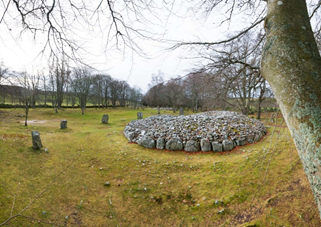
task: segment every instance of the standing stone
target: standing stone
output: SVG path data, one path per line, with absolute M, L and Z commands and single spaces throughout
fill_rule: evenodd
M 190 152 L 195 152 L 200 151 L 200 144 L 197 142 L 193 140 L 189 140 L 188 142 L 187 140 L 184 150 Z
M 179 115 L 184 115 L 184 108 L 180 108 Z
M 183 144 L 180 138 L 172 138 L 168 141 L 167 142 L 165 146 L 167 150 L 176 151 L 182 150 L 183 148 Z
M 67 120 L 62 120 L 60 125 L 61 129 L 63 129 L 67 128 Z
M 108 122 L 109 117 L 108 114 L 104 114 L 102 117 L 102 123 L 107 124 Z
M 228 151 L 233 150 L 234 146 L 233 141 L 229 140 L 223 140 L 222 145 L 223 145 L 223 149 L 224 151 Z
M 142 112 L 138 112 L 137 115 L 137 119 L 143 119 L 143 113 Z
M 163 138 L 158 138 L 156 144 L 156 148 L 159 149 L 164 149 L 165 147 L 165 139 Z
M 212 148 L 214 152 L 222 152 L 223 151 L 223 147 L 221 143 L 215 141 L 215 142 L 212 143 Z
M 201 149 L 203 152 L 207 152 L 212 151 L 211 146 L 211 144 L 208 138 L 205 138 L 201 139 L 201 144 L 200 142 L 201 148 Z
M 32 131 L 32 139 L 33 149 L 39 150 L 42 146 L 43 148 L 42 143 L 40 137 L 40 135 L 38 131 Z

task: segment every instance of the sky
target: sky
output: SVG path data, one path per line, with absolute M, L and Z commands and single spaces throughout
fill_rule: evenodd
M 191 52 L 185 48 L 180 48 L 176 50 L 167 50 L 175 43 L 168 40 L 176 40 L 188 42 L 193 41 L 215 41 L 222 40 L 233 28 L 232 24 L 221 26 L 219 22 L 224 18 L 224 14 L 219 10 L 206 19 L 203 15 L 193 16 L 191 8 L 180 9 L 182 5 L 178 4 L 172 10 L 172 14 L 165 13 L 163 14 L 149 15 L 145 12 L 148 17 L 148 26 L 142 25 L 137 26 L 155 35 L 156 40 L 148 39 L 141 39 L 134 37 L 137 44 L 144 52 L 147 56 L 143 57 L 133 52 L 128 48 L 124 48 L 121 44 L 115 48 L 104 48 L 106 40 L 106 28 L 102 27 L 90 29 L 82 29 L 77 26 L 77 31 L 72 35 L 82 37 L 79 42 L 86 51 L 80 52 L 81 58 L 85 63 L 95 68 L 99 72 L 109 74 L 115 79 L 124 80 L 128 82 L 131 87 L 136 86 L 141 88 L 143 92 L 147 91 L 152 75 L 162 71 L 167 79 L 188 74 L 198 64 L 199 60 L 194 59 L 195 53 Z M 17 22 L 6 26 L 0 23 L 0 59 L 6 67 L 16 71 L 27 71 L 30 73 L 36 73 L 41 70 L 46 73 L 48 70 L 48 53 L 43 55 L 39 55 L 44 45 L 44 38 L 39 32 L 35 38 L 28 33 L 20 34 L 21 30 L 21 26 Z M 105 32 L 97 32 L 99 29 Z

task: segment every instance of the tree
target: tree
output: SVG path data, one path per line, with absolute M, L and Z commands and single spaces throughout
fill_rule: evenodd
M 8 74 L 9 70 L 8 68 L 4 66 L 3 62 L 1 62 L 0 65 L 0 86 L 6 78 L 7 74 Z
M 30 106 L 35 104 L 34 103 L 35 97 L 39 87 L 40 77 L 39 75 L 31 75 L 26 72 L 23 72 L 19 73 L 15 73 L 15 78 L 16 79 L 12 80 L 13 85 L 19 86 L 19 91 L 20 89 L 19 96 L 19 100 L 23 103 L 23 107 L 25 111 L 25 126 L 28 126 L 27 122 L 28 118 L 29 110 Z
M 121 107 L 125 107 L 126 105 L 127 100 L 129 97 L 129 92 L 130 88 L 129 84 L 125 81 L 119 81 L 118 88 L 118 97 L 119 103 Z
M 311 27 L 305 0 L 296 0 L 294 1 L 268 1 L 268 11 L 265 23 L 267 38 L 263 51 L 261 65 L 261 70 L 262 74 L 268 81 L 271 86 L 290 131 L 295 143 L 305 171 L 310 183 L 321 215 L 321 91 L 320 87 L 321 83 L 321 59 L 317 45 Z
M 65 89 L 69 78 L 70 72 L 67 64 L 65 60 L 63 59 L 62 58 L 61 63 L 58 58 L 56 58 L 51 67 L 50 72 L 50 79 L 52 90 L 52 103 L 55 110 L 57 114 L 58 110 L 59 109 L 60 109 L 62 105 L 64 99 Z
M 1 94 L 3 97 L 3 103 L 7 102 L 6 101 L 6 96 L 8 92 L 6 90 L 3 85 L 3 82 L 6 78 L 9 71 L 9 69 L 8 68 L 4 66 L 4 65 L 2 61 L 0 64 L 0 88 Z
M 174 113 L 175 113 L 177 108 L 181 103 L 182 105 L 183 97 L 183 83 L 181 78 L 179 77 L 171 79 L 165 84 L 164 92 L 163 94 L 166 98 L 168 103 L 172 108 Z
M 118 97 L 119 99 L 119 93 L 120 81 L 116 80 L 113 79 L 110 83 L 110 97 L 113 109 L 114 108 L 116 108 Z
M 151 82 L 149 85 L 149 89 L 148 93 L 144 96 L 146 97 L 145 100 L 148 104 L 152 106 L 156 106 L 158 114 L 160 114 L 160 107 L 164 102 L 164 97 L 163 93 L 164 89 L 164 76 L 163 72 L 159 71 L 158 70 L 158 74 L 154 74 L 153 73 Z
M 107 108 L 109 103 L 110 89 L 110 85 L 112 81 L 112 79 L 110 75 L 103 75 L 102 78 L 102 90 L 103 102 L 102 102 L 104 107 Z
M 140 88 L 136 86 L 132 88 L 129 91 L 129 99 L 128 101 L 130 102 L 131 108 L 135 109 L 140 107 L 139 106 L 139 105 L 142 100 L 143 96 L 141 88 Z
M 75 95 L 78 99 L 82 114 L 84 114 L 86 107 L 86 106 L 90 92 L 91 87 L 93 83 L 93 78 L 91 74 L 91 70 L 90 69 L 86 67 L 81 67 L 83 68 L 78 68 L 74 69 L 73 73 L 73 77 L 71 83 L 72 89 Z

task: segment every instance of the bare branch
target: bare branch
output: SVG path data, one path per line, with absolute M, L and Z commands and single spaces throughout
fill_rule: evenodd
M 203 45 L 210 46 L 223 44 L 228 43 L 241 37 L 245 34 L 247 33 L 261 23 L 265 20 L 265 16 L 264 18 L 262 18 L 250 26 L 246 29 L 240 32 L 236 35 L 228 39 L 216 42 L 184 42 L 177 44 L 170 48 L 171 49 L 176 49 L 182 46 L 193 45 Z
M 47 184 L 47 187 L 34 198 L 27 206 L 18 213 L 14 215 L 11 215 L 11 217 L 7 219 L 7 220 L 2 223 L 0 223 L 0 226 L 2 226 L 6 224 L 11 220 L 19 216 L 23 216 L 21 214 L 25 211 L 38 199 L 54 184 L 59 176 L 63 174 L 70 165 L 69 165 L 61 171 L 53 180 L 48 186 Z

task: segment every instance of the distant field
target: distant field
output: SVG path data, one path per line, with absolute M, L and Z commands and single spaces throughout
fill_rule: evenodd
M 24 113 L 22 109 L 0 109 L 0 225 L 26 208 L 24 212 L 8 221 L 5 225 L 10 226 L 321 226 L 318 210 L 291 137 L 281 116 L 275 123 L 270 122 L 270 114 L 263 116 L 270 133 L 258 143 L 236 148 L 231 152 L 206 154 L 202 153 L 190 155 L 184 152 L 169 152 L 157 150 L 150 150 L 128 142 L 121 131 L 129 121 L 136 119 L 137 110 L 121 108 L 98 110 L 92 108 L 85 111 L 84 116 L 79 109 L 62 109 L 56 114 L 53 109 L 30 109 L 28 126 L 24 127 L 24 118 L 17 116 Z M 44 147 L 39 151 L 31 149 L 31 130 L 39 130 Z M 158 112 L 153 109 L 144 109 L 144 117 L 154 115 Z M 63 118 L 68 121 L 68 129 L 60 130 L 60 122 Z M 109 124 L 101 124 L 102 114 L 109 114 Z

